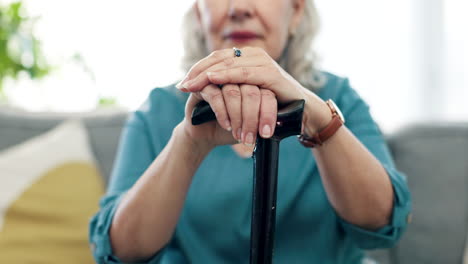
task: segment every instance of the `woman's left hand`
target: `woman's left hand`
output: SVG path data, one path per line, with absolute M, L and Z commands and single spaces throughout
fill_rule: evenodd
M 211 83 L 216 84 L 244 84 L 255 85 L 262 89 L 266 89 L 272 91 L 276 96 L 278 103 L 286 103 L 296 100 L 304 99 L 306 103 L 303 120 L 303 124 L 305 131 L 309 134 L 313 133 L 328 123 L 331 115 L 324 101 L 304 87 L 283 69 L 271 58 L 267 52 L 260 48 L 254 47 L 246 47 L 241 50 L 242 54 L 240 57 L 235 57 L 233 49 L 226 49 L 214 51 L 210 55 L 196 63 L 190 70 L 182 81 L 176 87 L 185 92 L 198 92 Z M 308 118 L 313 115 L 313 119 Z

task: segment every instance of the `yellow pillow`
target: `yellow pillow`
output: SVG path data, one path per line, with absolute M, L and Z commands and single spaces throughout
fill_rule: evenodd
M 88 244 L 87 234 L 89 218 L 98 210 L 98 201 L 103 192 L 102 179 L 97 170 L 93 156 L 90 150 L 85 128 L 79 121 L 67 121 L 51 131 L 4 151 L 0 152 L 0 263 L 94 263 Z

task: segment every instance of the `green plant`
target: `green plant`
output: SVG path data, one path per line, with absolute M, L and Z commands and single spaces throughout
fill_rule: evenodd
M 0 4 L 0 97 L 4 97 L 3 85 L 5 78 L 10 77 L 16 80 L 20 73 L 24 72 L 28 74 L 32 80 L 43 77 L 49 73 L 51 68 L 46 62 L 42 53 L 41 44 L 35 35 L 33 30 L 37 19 L 26 15 L 21 1 L 4 5 Z
M 100 97 L 98 101 L 98 106 L 100 107 L 104 107 L 115 106 L 119 103 L 117 103 L 117 99 L 113 97 Z

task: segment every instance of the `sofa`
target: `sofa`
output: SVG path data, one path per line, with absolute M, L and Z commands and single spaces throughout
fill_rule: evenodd
M 386 136 L 390 148 L 393 154 L 397 167 L 407 175 L 409 186 L 412 192 L 413 204 L 412 222 L 403 238 L 394 248 L 369 252 L 371 257 L 383 264 L 430 263 L 438 264 L 463 263 L 468 230 L 468 123 L 428 123 L 410 125 Z M 102 110 L 88 113 L 76 114 L 29 113 L 5 107 L 0 107 L 0 151 L 45 132 L 67 119 L 73 118 L 83 121 L 89 136 L 89 141 L 105 184 L 109 183 L 109 178 L 122 127 L 129 114 L 124 110 Z

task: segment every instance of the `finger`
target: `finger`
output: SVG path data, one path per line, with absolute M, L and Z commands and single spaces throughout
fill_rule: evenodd
M 231 57 L 226 58 L 214 64 L 202 71 L 195 75 L 190 72 L 191 78 L 187 82 L 183 81 L 180 83 L 184 83 L 179 87 L 185 89 L 190 92 L 194 92 L 198 91 L 203 88 L 210 83 L 207 72 L 218 72 L 224 70 L 235 68 L 244 67 L 250 67 L 266 65 L 268 64 L 268 60 L 272 60 L 271 58 L 260 54 L 247 57 L 241 57 L 237 58 Z
M 242 99 L 242 130 L 241 139 L 243 143 L 249 146 L 253 146 L 257 135 L 258 127 L 258 121 L 260 105 L 261 100 L 260 96 L 260 91 L 257 86 L 244 84 L 240 86 Z
M 215 72 L 207 72 L 207 76 L 208 80 L 203 79 L 199 82 L 194 80 L 194 82 L 190 84 L 190 89 L 196 91 L 202 88 L 207 84 L 204 83 L 223 84 L 229 83 L 234 84 L 249 84 L 270 90 L 276 94 L 277 98 L 281 98 L 282 102 L 290 101 L 298 99 L 296 94 L 291 92 L 289 88 L 293 82 L 300 86 L 300 84 L 289 76 L 275 65 L 271 64 L 266 66 L 242 67 L 228 69 Z
M 260 89 L 261 97 L 259 125 L 258 130 L 263 138 L 267 138 L 271 137 L 274 133 L 276 123 L 277 115 L 277 102 L 275 94 L 271 91 L 267 89 Z
M 233 137 L 240 142 L 241 138 L 242 127 L 241 129 L 242 122 L 241 95 L 240 87 L 235 84 L 227 84 L 223 86 L 222 91 L 224 99 L 230 122 L 231 122 Z
M 246 83 L 270 90 L 279 98 L 284 102 L 295 100 L 297 100 L 297 93 L 291 93 L 290 86 L 295 83 L 299 86 L 301 85 L 295 80 L 289 76 L 281 69 L 273 65 L 267 65 L 269 66 L 255 67 L 242 67 L 219 71 L 220 72 L 208 72 L 207 74 L 210 83 L 217 84 L 223 84 L 228 83 L 239 84 Z
M 216 85 L 210 84 L 201 91 L 199 93 L 203 99 L 210 104 L 211 108 L 215 114 L 218 122 L 221 127 L 229 131 L 232 130 L 231 126 L 226 109 L 225 103 L 224 102 L 223 95 L 221 91 Z
M 270 66 L 258 67 L 241 67 L 229 69 L 213 72 L 207 72 L 209 82 L 216 84 L 233 83 L 247 83 L 261 87 L 269 83 L 269 82 L 273 76 L 271 74 L 267 74 L 269 69 L 267 68 Z M 190 88 L 193 90 L 196 90 L 195 86 Z M 197 82 L 196 85 L 200 85 Z
M 235 58 L 233 49 L 223 49 L 214 51 L 209 55 L 195 64 L 189 71 L 183 80 L 177 85 L 178 87 L 185 83 L 185 82 L 194 78 L 210 67 L 218 63 L 222 62 L 229 65 L 229 64 L 233 63 Z M 260 52 L 258 48 L 247 48 L 242 49 L 243 55 L 247 57 L 250 56 L 254 57 L 256 53 Z

